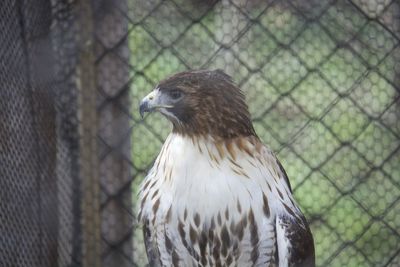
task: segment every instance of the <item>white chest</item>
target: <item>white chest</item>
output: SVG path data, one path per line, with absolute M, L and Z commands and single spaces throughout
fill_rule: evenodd
M 232 144 L 218 145 L 209 140 L 195 140 L 172 134 L 167 139 L 154 165 L 143 183 L 140 195 L 141 201 L 141 218 L 154 234 L 154 241 L 160 252 L 162 261 L 168 262 L 173 259 L 166 243 L 166 237 L 182 257 L 181 260 L 184 266 L 191 266 L 193 262 L 203 254 L 211 255 L 216 246 L 222 251 L 217 255 L 231 255 L 237 263 L 251 261 L 252 256 L 258 255 L 254 262 L 263 266 L 268 262 L 272 263 L 272 259 L 275 237 L 273 229 L 276 214 L 282 212 L 287 208 L 297 209 L 289 192 L 287 185 L 281 177 L 274 156 L 264 147 L 258 147 L 249 141 Z M 212 233 L 213 239 L 208 236 L 202 241 L 207 240 L 206 244 L 201 245 L 200 233 Z M 224 236 L 229 236 L 228 241 L 222 242 Z M 258 251 L 264 251 L 261 257 Z M 231 250 L 227 251 L 228 247 L 227 242 Z M 214 241 L 216 235 L 219 239 Z
M 160 220 L 167 215 L 169 209 L 173 204 L 173 212 L 178 214 L 191 213 L 198 213 L 204 216 L 213 216 L 226 210 L 235 210 L 239 204 L 242 210 L 247 210 L 251 208 L 256 212 L 263 210 L 263 201 L 267 198 L 269 212 L 272 216 L 282 208 L 282 202 L 291 198 L 286 184 L 279 176 L 274 157 L 264 146 L 258 151 L 250 141 L 245 144 L 247 152 L 243 151 L 234 144 L 228 147 L 215 145 L 211 140 L 193 140 L 188 137 L 183 137 L 172 133 L 167 139 L 154 165 L 143 183 L 140 197 L 142 202 L 141 215 L 151 219 L 155 218 Z M 254 155 L 249 156 L 248 150 Z

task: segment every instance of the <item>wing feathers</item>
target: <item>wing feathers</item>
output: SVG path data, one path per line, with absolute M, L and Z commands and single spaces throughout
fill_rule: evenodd
M 315 267 L 315 256 L 313 238 L 310 230 L 304 216 L 300 216 L 300 220 L 296 217 L 282 216 L 277 216 L 276 221 L 276 227 L 278 258 L 279 266 L 302 267 Z
M 149 226 L 149 222 L 147 219 L 147 221 L 143 226 L 143 233 L 146 250 L 149 262 L 149 266 L 160 267 L 161 265 L 159 252 L 152 236 L 152 234 Z

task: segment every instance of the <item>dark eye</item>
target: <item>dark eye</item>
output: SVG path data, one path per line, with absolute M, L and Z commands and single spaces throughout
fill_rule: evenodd
M 183 93 L 179 90 L 171 90 L 169 93 L 170 97 L 173 99 L 178 99 L 182 97 L 183 95 Z

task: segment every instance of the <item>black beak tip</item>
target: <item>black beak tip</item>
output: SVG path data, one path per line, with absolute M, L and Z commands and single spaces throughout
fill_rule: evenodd
M 143 102 L 143 100 L 140 104 L 139 108 L 139 112 L 142 119 L 143 119 L 145 111 L 146 112 L 148 112 L 148 104 L 147 102 Z

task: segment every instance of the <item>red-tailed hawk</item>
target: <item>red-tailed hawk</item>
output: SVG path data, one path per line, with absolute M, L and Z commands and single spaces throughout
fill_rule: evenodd
M 168 136 L 153 166 L 142 184 L 140 194 L 141 204 L 139 218 L 143 222 L 145 243 L 150 266 L 240 266 L 314 266 L 314 248 L 313 239 L 308 225 L 293 197 L 286 173 L 272 151 L 265 146 L 256 135 L 243 94 L 227 74 L 221 71 L 206 71 L 200 70 L 179 73 L 163 81 L 140 102 L 140 113 L 158 111 L 170 120 L 173 125 L 172 133 Z

